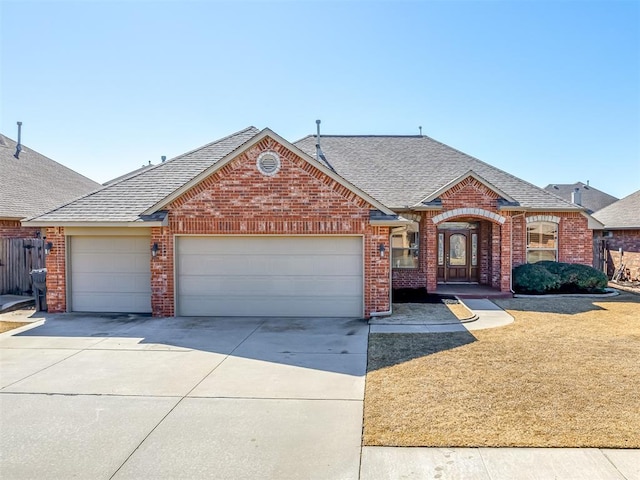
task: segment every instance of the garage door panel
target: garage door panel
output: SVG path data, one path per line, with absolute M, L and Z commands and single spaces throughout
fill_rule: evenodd
M 282 272 L 292 275 L 303 275 L 312 273 L 314 275 L 343 275 L 351 273 L 362 264 L 362 255 L 306 255 L 296 257 L 292 255 L 265 256 L 255 255 L 229 256 L 225 254 L 217 255 L 201 255 L 185 255 L 180 258 L 178 264 L 178 275 L 205 275 L 211 273 L 223 273 L 227 276 L 242 275 L 263 275 L 278 274 Z
M 338 276 L 323 278 L 304 276 L 281 277 L 277 276 L 239 276 L 230 277 L 212 276 L 196 276 L 185 277 L 178 285 L 178 295 L 208 295 L 212 292 L 221 295 L 233 295 L 244 291 L 248 297 L 259 293 L 266 295 L 304 295 L 314 297 L 350 295 L 361 297 L 362 293 L 362 286 L 361 277 L 355 276 Z
M 110 312 L 133 313 L 145 313 L 150 311 L 150 298 L 148 293 L 132 293 L 124 297 L 119 293 L 92 293 L 91 296 L 79 296 L 75 299 L 74 306 L 74 311 L 85 312 Z M 118 310 L 114 310 L 114 305 L 118 305 Z
M 151 313 L 150 260 L 150 239 L 146 237 L 120 237 L 116 236 L 102 237 L 93 236 L 89 237 L 73 236 L 70 241 L 71 293 L 71 307 L 72 311 L 100 312 Z
M 304 241 L 316 239 L 319 237 L 265 237 L 259 238 L 259 247 L 262 254 L 268 255 L 288 253 L 293 255 L 310 254 L 345 254 L 362 255 L 361 241 L 345 242 L 345 237 L 325 238 L 322 242 Z M 257 245 L 253 242 L 257 237 L 246 237 L 242 236 L 230 237 L 221 237 L 181 237 L 176 250 L 178 254 L 207 254 L 217 252 L 223 252 L 227 255 L 243 255 L 251 252 L 251 245 Z M 216 240 L 216 245 L 212 246 L 212 239 Z
M 129 252 L 106 254 L 102 253 L 86 254 L 78 254 L 74 252 L 72 269 L 76 272 L 93 272 L 97 271 L 104 272 L 133 273 L 150 269 L 150 260 L 146 253 L 127 253 Z
M 361 237 L 230 237 L 179 237 L 176 242 L 177 300 L 179 314 L 187 316 L 361 316 L 363 305 L 363 258 Z
M 129 274 L 125 275 L 104 273 L 99 275 L 92 273 L 79 273 L 74 276 L 74 292 L 79 293 L 98 293 L 102 292 L 109 293 L 125 292 L 134 293 L 145 293 L 149 294 L 149 274 Z
M 289 317 L 342 317 L 346 316 L 357 317 L 362 315 L 362 301 L 360 296 L 329 299 L 319 299 L 315 297 L 282 298 L 278 299 L 264 296 L 236 296 L 232 297 L 226 296 L 221 297 L 209 296 L 186 296 L 182 301 L 189 305 L 188 312 L 185 316 L 212 316 L 211 311 L 215 312 L 215 316 L 259 316 L 272 317 L 276 316 Z

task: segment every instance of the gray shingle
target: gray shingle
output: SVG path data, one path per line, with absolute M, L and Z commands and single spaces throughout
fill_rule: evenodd
M 621 229 L 640 229 L 640 189 L 624 198 L 594 213 L 593 216 L 599 221 L 604 224 L 606 229 L 610 230 Z
M 573 184 L 552 184 L 545 186 L 545 190 L 558 196 L 565 200 L 571 202 L 572 194 L 577 188 L 581 195 L 581 205 L 585 207 L 588 213 L 592 213 L 601 209 L 617 201 L 619 199 L 582 182 L 577 182 Z
M 39 222 L 85 222 L 89 221 L 102 222 L 126 222 L 141 221 L 140 215 L 148 209 L 162 200 L 259 133 L 255 127 L 248 128 L 162 163 L 143 170 L 137 174 L 127 175 L 121 180 L 107 185 L 100 190 L 33 219 Z
M 510 174 L 426 136 L 328 136 L 321 136 L 321 147 L 327 159 L 340 175 L 390 208 L 400 208 L 416 205 L 429 195 L 464 173 L 471 170 L 515 199 L 522 207 L 541 209 L 561 209 L 574 210 L 578 207 Z M 316 135 L 310 135 L 294 143 L 302 150 L 315 158 Z
M 18 159 L 14 158 L 16 147 L 16 142 L 0 134 L 0 218 L 24 218 L 34 216 L 100 188 L 100 184 L 42 155 L 23 145 Z

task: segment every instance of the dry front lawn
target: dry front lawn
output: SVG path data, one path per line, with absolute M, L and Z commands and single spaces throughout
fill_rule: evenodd
M 462 333 L 418 334 L 371 334 L 365 400 L 364 444 L 394 446 L 496 446 L 640 448 L 640 296 L 623 292 L 619 297 L 603 299 L 584 298 L 512 299 L 495 301 L 515 318 L 515 323 L 506 327 Z

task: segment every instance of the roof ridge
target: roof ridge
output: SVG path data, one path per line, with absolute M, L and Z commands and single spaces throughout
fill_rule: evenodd
M 214 141 L 210 142 L 206 144 L 167 160 L 158 164 L 153 165 L 145 169 L 139 169 L 138 173 L 135 170 L 126 174 L 120 179 L 115 178 L 115 181 L 103 186 L 106 188 L 118 185 L 123 182 L 152 171 L 186 156 L 192 154 L 223 141 L 241 134 L 252 129 L 260 131 L 252 125 L 241 130 Z

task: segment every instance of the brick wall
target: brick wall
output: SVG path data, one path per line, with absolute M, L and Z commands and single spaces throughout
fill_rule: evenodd
M 0 219 L 0 238 L 34 238 L 38 236 L 41 229 L 36 227 L 22 227 L 20 220 L 4 220 Z
M 629 273 L 632 279 L 640 279 L 640 229 L 638 230 L 618 230 L 612 231 L 612 237 L 607 237 L 606 242 L 608 251 L 607 260 L 607 267 L 609 276 L 612 276 L 615 268 L 620 266 L 621 260 L 619 249 L 622 247 L 625 266 L 625 270 L 629 269 Z
M 162 248 L 152 262 L 152 308 L 154 316 L 175 316 L 173 240 L 175 234 L 215 234 L 326 235 L 364 235 L 364 291 L 365 313 L 389 310 L 390 274 L 389 227 L 372 227 L 369 222 L 370 205 L 352 192 L 272 139 L 266 138 L 188 191 L 169 205 L 169 226 L 152 229 L 151 245 L 156 241 Z M 257 157 L 266 149 L 279 153 L 281 161 L 281 170 L 274 176 L 264 176 L 256 168 Z M 380 258 L 379 247 L 380 243 L 385 245 L 387 254 Z
M 46 280 L 47 284 L 47 301 L 48 311 L 54 313 L 65 312 L 67 307 L 66 294 L 66 274 L 65 265 L 66 249 L 64 227 L 47 227 L 46 232 L 47 242 L 53 242 L 53 247 L 46 259 L 47 276 Z

